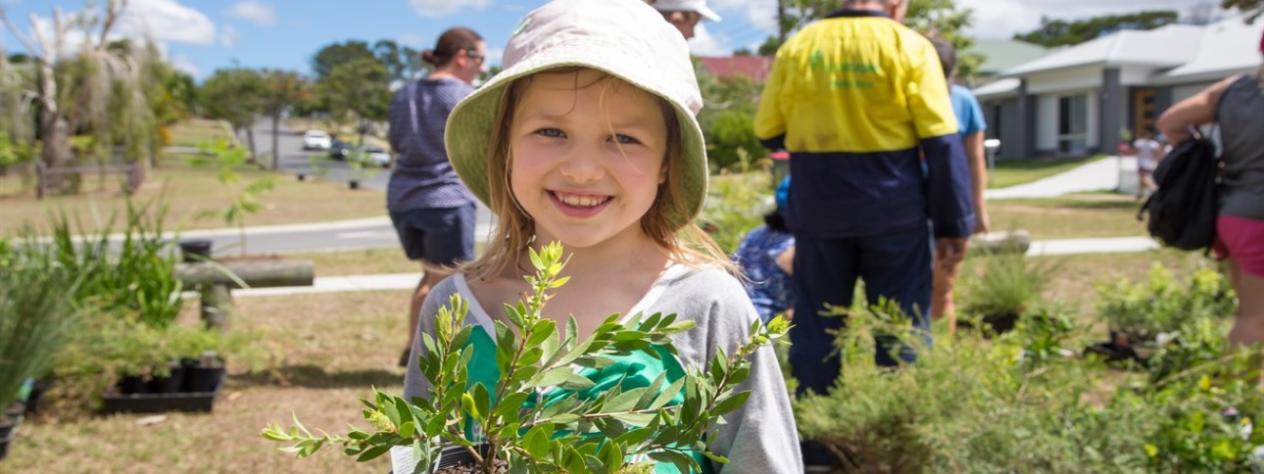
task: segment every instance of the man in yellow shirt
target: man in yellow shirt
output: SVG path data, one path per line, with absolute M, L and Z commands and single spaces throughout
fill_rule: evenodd
M 826 303 L 849 307 L 857 279 L 864 280 L 868 302 L 877 303 L 881 297 L 897 302 L 919 328 L 929 329 L 933 245 L 949 263 L 960 259 L 974 224 L 967 164 L 945 80 L 934 46 L 924 37 L 901 24 L 907 6 L 903 0 L 846 0 L 843 9 L 805 27 L 780 48 L 762 97 L 755 125 L 756 135 L 770 148 L 790 151 L 791 184 L 786 212 L 787 224 L 796 237 L 794 284 L 797 299 L 789 364 L 802 390 L 824 393 L 837 379 L 840 367 L 828 330 L 841 327 L 842 319 L 818 315 Z M 915 360 L 913 352 L 887 342 L 879 345 L 878 362 L 887 366 Z

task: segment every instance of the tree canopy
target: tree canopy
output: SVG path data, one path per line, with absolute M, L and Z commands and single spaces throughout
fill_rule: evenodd
M 1075 45 L 1095 39 L 1103 35 L 1122 30 L 1148 30 L 1174 23 L 1180 18 L 1178 12 L 1170 10 L 1152 10 L 1127 14 L 1102 16 L 1078 20 L 1065 20 L 1042 17 L 1040 28 L 1026 33 L 1015 34 L 1014 39 L 1048 47 Z M 1243 1 L 1261 1 L 1259 0 L 1226 0 L 1226 2 Z

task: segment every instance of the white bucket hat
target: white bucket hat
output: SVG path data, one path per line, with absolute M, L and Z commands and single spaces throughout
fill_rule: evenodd
M 513 33 L 505 49 L 502 62 L 503 70 L 458 104 L 448 118 L 445 135 L 447 153 L 455 171 L 474 195 L 490 207 L 488 160 L 493 159 L 489 146 L 503 94 L 515 80 L 546 70 L 567 67 L 582 67 L 602 71 L 664 99 L 676 112 L 682 138 L 681 163 L 667 163 L 678 168 L 682 182 L 673 184 L 683 191 L 687 213 L 684 220 L 675 219 L 680 225 L 700 212 L 706 193 L 708 170 L 703 135 L 695 116 L 703 105 L 687 44 L 678 31 L 642 0 L 554 0 L 529 13 Z
M 711 21 L 720 22 L 721 18 L 717 13 L 708 7 L 705 0 L 654 0 L 652 4 L 654 8 L 662 12 L 685 11 L 691 11 L 699 13 L 701 16 Z

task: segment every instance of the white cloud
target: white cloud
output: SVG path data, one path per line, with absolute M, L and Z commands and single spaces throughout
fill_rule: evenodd
M 219 37 L 219 42 L 223 47 L 232 48 L 237 44 L 238 38 L 238 34 L 235 28 L 231 25 L 225 25 L 221 30 Z
M 215 40 L 215 26 L 207 16 L 199 11 L 183 5 L 174 0 L 132 0 L 127 3 L 127 8 L 119 19 L 116 31 L 119 35 L 127 37 L 143 37 L 147 35 L 157 41 L 170 41 L 197 44 L 212 44 Z
M 735 18 L 743 16 L 746 21 L 766 33 L 775 33 L 777 28 L 776 22 L 777 0 L 712 0 L 708 5 L 720 13 L 723 18 Z M 721 21 L 720 25 L 725 24 Z
M 246 20 L 262 26 L 269 26 L 275 24 L 276 20 L 276 14 L 274 8 L 270 5 L 254 1 L 241 1 L 225 11 L 228 15 Z
M 417 15 L 427 18 L 439 18 L 459 11 L 465 9 L 476 9 L 480 10 L 489 6 L 492 0 L 409 0 L 410 5 Z
M 168 60 L 175 69 L 182 71 L 196 78 L 200 78 L 201 74 L 199 68 L 193 64 L 192 60 L 185 56 L 176 56 L 168 59 Z
M 705 23 L 699 23 L 695 28 L 694 33 L 694 37 L 688 41 L 689 47 L 692 54 L 699 56 L 726 56 L 730 55 L 733 48 L 727 45 L 729 42 L 724 35 L 714 34 L 710 33 L 706 27 Z

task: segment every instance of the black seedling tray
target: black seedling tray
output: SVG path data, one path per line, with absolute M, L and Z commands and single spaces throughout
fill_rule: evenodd
M 156 413 L 177 411 L 182 412 L 212 412 L 214 401 L 223 385 L 224 375 L 221 373 L 212 390 L 205 392 L 150 393 L 142 394 L 126 394 L 108 393 L 103 396 L 102 414 L 118 413 Z

